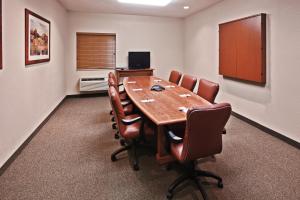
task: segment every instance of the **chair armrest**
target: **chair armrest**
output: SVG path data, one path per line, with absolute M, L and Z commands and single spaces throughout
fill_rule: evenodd
M 140 117 L 138 117 L 131 119 L 123 119 L 121 120 L 124 125 L 130 125 L 137 122 L 143 118 L 139 116 Z
M 124 107 L 129 105 L 130 103 L 131 105 L 131 102 L 126 100 L 125 101 L 121 101 L 121 105 Z
M 177 136 L 170 130 L 169 129 L 167 133 L 169 138 L 170 139 L 172 140 L 170 141 L 176 144 L 182 143 L 183 142 L 183 138 Z

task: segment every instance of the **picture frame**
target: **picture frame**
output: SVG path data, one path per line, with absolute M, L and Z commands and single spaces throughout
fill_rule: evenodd
M 50 43 L 51 39 L 50 35 L 51 31 L 51 25 L 50 21 L 35 13 L 27 9 L 25 9 L 25 65 L 30 65 L 39 63 L 48 62 L 50 61 Z
M 3 67 L 3 63 L 2 50 L 2 0 L 0 0 L 0 71 Z

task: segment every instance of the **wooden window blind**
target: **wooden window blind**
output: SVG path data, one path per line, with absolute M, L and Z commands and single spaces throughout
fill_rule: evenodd
M 90 69 L 106 69 L 115 68 L 116 62 L 116 34 L 86 33 L 77 33 L 77 69 L 81 70 Z

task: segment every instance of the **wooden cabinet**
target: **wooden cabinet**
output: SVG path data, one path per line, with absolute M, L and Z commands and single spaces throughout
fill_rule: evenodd
M 241 19 L 225 23 L 219 25 L 219 74 L 229 77 L 258 83 L 265 84 L 266 80 L 266 13 L 257 15 Z
M 154 69 L 152 68 L 148 68 L 150 69 L 116 69 L 115 71 L 117 79 L 117 80 L 119 83 L 121 79 L 119 79 L 123 77 L 140 76 L 153 76 L 153 71 Z

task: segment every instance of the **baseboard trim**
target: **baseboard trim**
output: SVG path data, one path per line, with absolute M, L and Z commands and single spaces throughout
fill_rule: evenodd
M 48 121 L 51 117 L 58 109 L 63 103 L 66 99 L 66 97 L 64 97 L 61 101 L 53 110 L 41 123 L 33 132 L 22 144 L 10 157 L 4 164 L 0 169 L 0 177 L 6 170 L 14 161 L 21 153 L 30 142 L 37 134 L 40 130 Z
M 66 98 L 84 98 L 97 97 L 101 97 L 108 96 L 108 93 L 107 92 L 103 92 L 101 93 L 85 93 L 79 94 L 67 95 Z
M 232 112 L 232 115 L 245 122 L 267 133 L 285 142 L 298 149 L 300 149 L 300 143 L 288 137 L 284 136 L 284 135 L 273 130 L 258 123 L 246 117 L 235 112 Z

